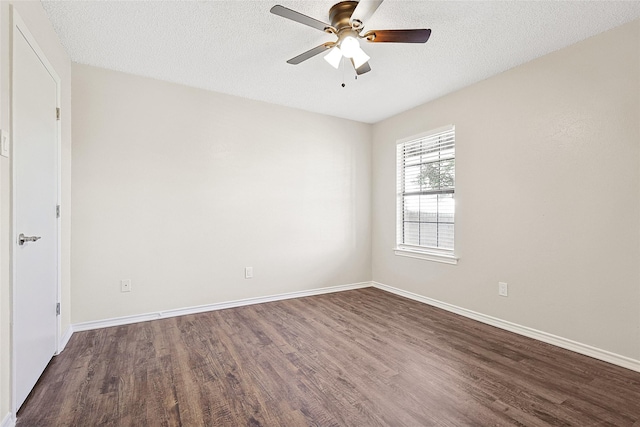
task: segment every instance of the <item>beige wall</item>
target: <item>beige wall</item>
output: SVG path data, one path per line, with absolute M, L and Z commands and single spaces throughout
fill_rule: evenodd
M 0 4 L 0 128 L 10 130 L 9 111 L 10 89 L 9 72 L 11 65 L 9 54 L 10 24 L 10 5 L 14 6 L 61 79 L 62 99 L 62 184 L 62 295 L 61 334 L 65 333 L 70 325 L 70 211 L 71 113 L 71 64 L 68 56 L 62 47 L 39 1 L 7 2 L 3 0 Z M 0 357 L 0 422 L 10 410 L 11 400 L 10 392 L 11 386 L 11 339 L 10 335 L 11 303 L 10 258 L 11 232 L 11 202 L 10 163 L 8 159 L 0 157 L 0 186 L 1 190 L 0 203 L 0 342 L 1 346 Z
M 74 125 L 73 130 L 72 319 L 74 323 L 366 281 L 371 279 L 370 248 L 370 125 L 334 118 L 111 71 L 74 64 L 72 84 Z M 132 279 L 131 293 L 120 292 L 120 279 Z M 244 266 L 254 267 L 254 279 L 244 279 Z
M 375 281 L 640 360 L 640 105 L 640 23 L 636 21 L 524 65 L 374 125 L 372 214 L 373 218 L 372 274 Z M 398 139 L 449 124 L 456 125 L 456 252 L 461 261 L 455 266 L 397 256 L 392 252 L 395 242 L 395 146 Z M 509 298 L 497 296 L 498 280 L 509 283 Z

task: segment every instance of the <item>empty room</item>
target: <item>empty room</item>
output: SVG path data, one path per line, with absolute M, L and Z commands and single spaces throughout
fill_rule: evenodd
M 0 19 L 0 426 L 611 426 L 640 427 L 640 1 L 430 1 L 426 0 L 12 1 L 1 0 Z

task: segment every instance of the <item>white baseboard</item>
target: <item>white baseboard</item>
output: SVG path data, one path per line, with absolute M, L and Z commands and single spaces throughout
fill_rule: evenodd
M 377 282 L 372 282 L 373 287 L 410 299 L 443 309 L 450 312 L 502 329 L 512 332 L 569 350 L 622 367 L 635 371 L 640 372 L 640 360 L 637 360 L 565 338 L 531 328 L 500 319 L 450 304 L 396 288 Z
M 15 425 L 15 420 L 11 413 L 7 413 L 0 424 L 0 427 L 14 427 Z
M 73 325 L 70 325 L 60 339 L 58 345 L 58 350 L 57 354 L 60 354 L 65 348 L 71 337 L 73 333 Z
M 306 290 L 268 296 L 248 298 L 240 300 L 189 307 L 142 314 L 94 321 L 84 322 L 72 325 L 72 331 L 76 332 L 141 322 L 159 319 L 199 313 L 256 304 L 330 293 L 358 289 L 372 286 L 370 281 L 358 283 Z
M 640 361 L 565 338 L 497 318 L 460 307 L 377 282 L 362 282 L 353 284 L 335 286 L 253 298 L 169 310 L 80 323 L 72 325 L 61 339 L 60 352 L 64 348 L 74 332 L 117 326 L 159 319 L 231 308 L 289 299 L 357 289 L 374 286 L 373 287 L 407 298 L 440 308 L 453 313 L 496 327 L 588 356 L 635 371 L 640 372 Z M 0 427 L 5 427 L 4 422 Z

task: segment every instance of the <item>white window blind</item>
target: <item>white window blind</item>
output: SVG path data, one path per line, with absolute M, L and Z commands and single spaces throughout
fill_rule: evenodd
M 404 249 L 415 250 L 432 250 L 452 254 L 454 249 L 454 220 L 455 206 L 454 202 L 455 184 L 455 127 L 449 126 L 408 140 L 400 141 L 397 146 L 397 203 L 398 213 L 397 236 L 397 246 Z

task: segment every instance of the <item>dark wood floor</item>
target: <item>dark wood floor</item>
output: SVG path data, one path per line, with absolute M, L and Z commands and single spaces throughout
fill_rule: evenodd
M 65 351 L 54 359 L 18 415 L 18 426 L 422 426 L 514 425 L 523 426 L 640 426 L 640 374 L 520 336 L 372 288 L 283 301 L 84 332 L 74 334 Z

